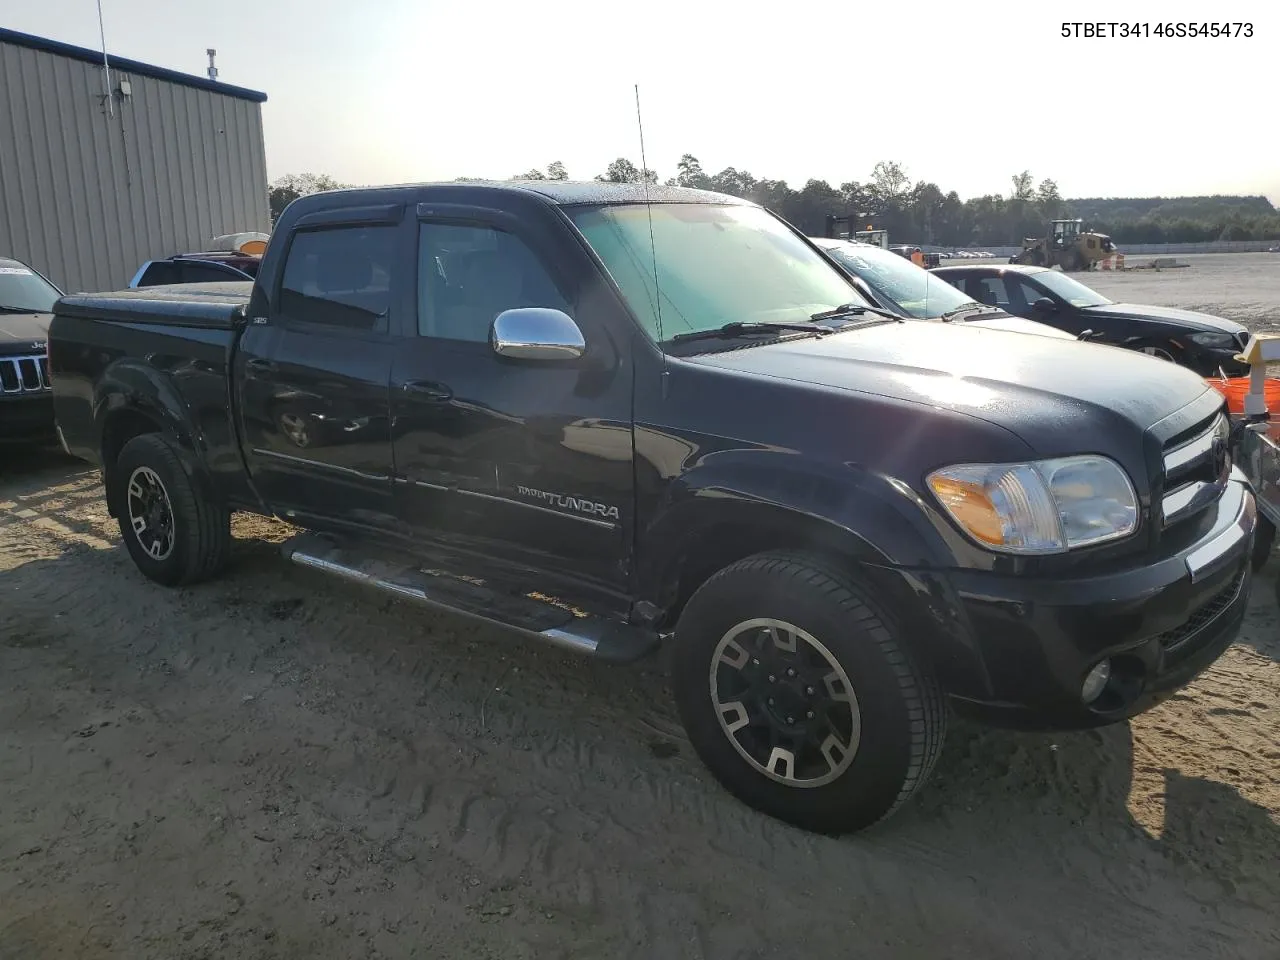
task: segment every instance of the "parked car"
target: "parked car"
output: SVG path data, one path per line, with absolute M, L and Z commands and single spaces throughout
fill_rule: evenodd
M 50 343 L 56 413 L 69 452 L 102 466 L 108 505 L 136 567 L 159 584 L 180 585 L 211 577 L 228 562 L 231 510 L 277 515 L 306 529 L 282 548 L 293 563 L 611 661 L 636 659 L 669 642 L 675 703 L 696 752 L 725 787 L 756 808 L 814 831 L 848 832 L 889 816 L 927 780 L 941 747 L 950 705 L 993 722 L 1056 728 L 1114 724 L 1169 696 L 1216 660 L 1237 634 L 1250 592 L 1255 499 L 1224 454 L 1225 399 L 1195 374 L 1120 350 L 957 324 L 911 323 L 878 310 L 805 238 L 761 207 L 729 196 L 655 185 L 536 182 L 460 183 L 333 191 L 297 199 L 282 214 L 247 297 L 222 284 L 65 297 L 57 303 Z M 301 446 L 278 421 L 272 404 L 287 396 L 295 413 L 344 425 Z
M 1000 308 L 979 303 L 929 271 L 896 254 L 873 245 L 841 239 L 809 237 L 810 241 L 822 249 L 868 301 L 907 319 L 970 323 L 978 327 L 1034 334 L 1073 341 L 1074 336 L 1050 326 L 1010 315 Z
M 12 258 L 0 257 L 0 444 L 42 444 L 55 440 L 55 424 L 46 353 L 47 337 L 54 304 L 62 292 L 30 265 Z
M 226 252 L 182 254 L 163 259 L 147 261 L 141 265 L 129 283 L 130 288 L 187 283 L 225 282 L 252 280 L 257 271 L 260 257 Z
M 1235 358 L 1248 341 L 1248 329 L 1240 323 L 1212 315 L 1174 308 L 1113 302 L 1071 276 L 1049 268 L 1013 265 L 954 265 L 931 271 L 970 297 L 1022 317 L 1056 327 L 1076 336 L 1089 329 L 1093 341 L 1126 347 L 1186 367 L 1203 376 L 1218 376 L 1220 369 L 1228 376 L 1244 375 L 1248 366 Z

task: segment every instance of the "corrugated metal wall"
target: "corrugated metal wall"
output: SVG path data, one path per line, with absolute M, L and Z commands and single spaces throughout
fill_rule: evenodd
M 131 83 L 131 98 L 116 98 L 114 118 L 103 105 L 103 68 L 77 60 L 0 41 L 0 253 L 28 262 L 69 293 L 123 288 L 144 260 L 202 248 L 214 235 L 269 229 L 268 191 L 260 103 L 112 69 L 112 87 L 125 78 Z

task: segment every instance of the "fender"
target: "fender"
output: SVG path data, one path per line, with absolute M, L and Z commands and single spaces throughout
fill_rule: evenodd
M 957 565 L 957 552 L 968 553 L 969 548 L 908 485 L 853 464 L 828 464 L 785 451 L 738 449 L 706 456 L 671 480 L 641 513 L 651 518 L 637 532 L 641 595 L 656 598 L 670 596 L 672 571 L 684 569 L 686 557 L 699 551 L 699 543 L 722 527 L 759 528 L 786 534 L 785 540 L 815 541 L 837 549 L 852 562 L 888 567 L 935 568 Z M 638 491 L 646 500 L 659 491 Z
M 143 359 L 124 357 L 112 363 L 103 373 L 95 386 L 93 414 L 100 450 L 106 437 L 106 427 L 112 416 L 123 411 L 135 412 L 154 422 L 164 434 L 190 455 L 201 468 L 207 468 L 194 426 L 189 422 L 186 403 L 168 374 L 150 365 Z
M 816 462 L 787 451 L 739 449 L 706 457 L 669 482 L 648 523 L 638 531 L 638 571 L 640 595 L 652 603 L 658 618 L 672 625 L 691 589 L 717 569 L 754 552 L 773 549 L 817 549 L 856 572 L 884 612 L 893 611 L 903 634 L 918 639 L 917 651 L 950 688 L 979 695 L 990 689 L 989 671 L 973 639 L 973 632 L 945 569 L 983 561 L 972 546 L 906 484 L 856 465 Z

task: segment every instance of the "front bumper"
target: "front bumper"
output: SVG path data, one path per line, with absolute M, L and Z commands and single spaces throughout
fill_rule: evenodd
M 11 397 L 0 397 L 0 443 L 48 443 L 56 440 L 54 409 L 51 392 L 32 395 Z
M 1183 687 L 1214 662 L 1235 639 L 1242 623 L 1251 587 L 1250 555 L 1258 517 L 1253 493 L 1237 469 L 1217 504 L 1217 515 L 1211 529 L 1188 549 L 1150 565 L 1100 577 L 1059 580 L 1018 579 L 975 572 L 953 573 L 949 578 L 965 613 L 986 679 L 984 694 L 951 691 L 957 710 L 996 725 L 1045 729 L 1085 728 L 1116 722 L 1145 711 Z M 1088 707 L 1080 700 L 1086 674 L 1104 657 L 1112 658 L 1113 679 L 1103 697 Z
M 1198 374 L 1207 377 L 1217 377 L 1224 374 L 1228 377 L 1248 376 L 1249 366 L 1235 358 L 1240 348 L 1208 348 L 1191 344 L 1183 364 Z

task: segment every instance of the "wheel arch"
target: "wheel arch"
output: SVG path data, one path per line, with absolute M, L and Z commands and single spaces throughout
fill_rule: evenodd
M 875 496 L 865 487 L 844 513 L 819 514 L 812 504 L 785 505 L 723 495 L 691 498 L 668 511 L 642 538 L 641 595 L 661 632 L 672 632 L 691 596 L 714 574 L 736 562 L 761 553 L 807 554 L 827 570 L 847 577 L 862 587 L 868 602 L 897 627 L 903 641 L 948 691 L 980 697 L 990 689 L 989 673 L 976 644 L 962 601 L 943 571 L 955 561 L 946 544 L 913 503 L 902 510 L 902 496 Z M 907 518 L 916 510 L 916 522 Z
M 192 476 L 207 476 L 207 468 L 187 419 L 186 405 L 176 387 L 157 371 L 122 361 L 110 367 L 100 380 L 95 391 L 94 420 L 98 428 L 98 440 L 104 483 L 109 491 L 114 478 L 115 465 L 121 451 L 130 440 L 145 434 L 161 434 L 178 449 L 184 469 Z M 115 505 L 108 495 L 108 510 L 115 517 Z

